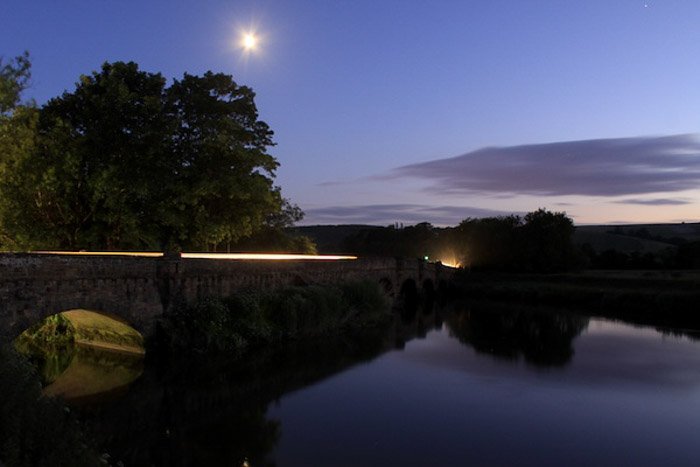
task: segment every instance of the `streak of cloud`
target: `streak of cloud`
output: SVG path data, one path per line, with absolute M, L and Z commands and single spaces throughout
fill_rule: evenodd
M 684 199 L 665 198 L 649 199 L 636 199 L 626 199 L 615 202 L 618 204 L 632 204 L 652 206 L 677 205 L 683 205 L 692 204 L 692 201 Z
M 693 135 L 675 135 L 663 137 L 644 137 L 589 140 L 503 147 L 484 148 L 456 157 L 436 160 L 399 167 L 382 179 L 418 178 L 434 182 L 430 190 L 452 195 L 465 194 L 490 194 L 502 193 L 548 196 L 582 195 L 587 196 L 619 196 L 681 191 L 700 187 L 700 141 Z

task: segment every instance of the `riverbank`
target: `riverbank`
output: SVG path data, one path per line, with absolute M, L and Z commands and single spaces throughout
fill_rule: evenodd
M 454 278 L 457 299 L 503 302 L 548 306 L 572 310 L 590 315 L 624 320 L 633 323 L 679 329 L 700 334 L 700 315 L 697 311 L 697 305 L 700 301 L 700 271 L 587 271 L 576 273 L 559 274 L 471 273 L 464 270 Z
M 334 335 L 357 329 L 376 326 L 391 319 L 390 302 L 378 284 L 368 281 L 350 281 L 335 285 L 289 287 L 272 291 L 255 289 L 240 292 L 225 299 L 207 299 L 195 304 L 179 308 L 162 320 L 154 338 L 147 342 L 147 351 L 160 354 L 190 352 L 198 353 L 239 351 L 246 348 L 280 343 L 306 338 Z

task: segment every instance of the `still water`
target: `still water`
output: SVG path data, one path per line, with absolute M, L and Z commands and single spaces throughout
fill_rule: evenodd
M 409 323 L 398 319 L 394 326 L 381 332 L 262 351 L 236 361 L 186 360 L 164 366 L 146 365 L 145 371 L 120 398 L 77 409 L 113 458 L 127 465 L 255 465 L 299 466 L 418 465 L 700 465 L 700 342 L 686 335 L 569 314 L 488 306 L 440 315 L 421 316 Z

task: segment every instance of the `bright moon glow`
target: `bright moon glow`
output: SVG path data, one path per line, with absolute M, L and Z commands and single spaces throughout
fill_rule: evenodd
M 258 41 L 257 37 L 254 34 L 250 33 L 246 33 L 243 35 L 242 44 L 243 48 L 248 51 L 251 51 L 255 49 L 257 45 Z

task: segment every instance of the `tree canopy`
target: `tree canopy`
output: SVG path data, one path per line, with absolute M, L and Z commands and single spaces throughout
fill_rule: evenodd
M 393 226 L 361 230 L 345 239 L 343 248 L 346 253 L 386 256 L 415 257 L 458 263 L 465 267 L 486 270 L 544 272 L 555 272 L 568 270 L 578 265 L 577 253 L 573 245 L 574 224 L 565 213 L 538 209 L 522 217 L 515 215 L 481 218 L 466 218 L 457 227 L 445 228 L 436 228 L 427 223 L 404 227 Z
M 273 144 L 271 128 L 259 119 L 252 89 L 236 83 L 230 75 L 208 72 L 201 76 L 186 74 L 168 86 L 162 74 L 142 71 L 135 62 L 104 63 L 101 70 L 80 77 L 75 89 L 51 100 L 38 110 L 32 142 L 13 155 L 0 182 L 0 216 L 3 231 L 19 246 L 28 248 L 147 249 L 206 249 L 240 240 L 279 220 L 284 205 L 292 209 L 273 182 L 278 162 L 267 151 Z M 1 85 L 0 102 L 15 105 L 28 76 L 28 62 L 20 56 L 2 77 L 16 84 Z
M 31 101 L 22 104 L 22 93 L 28 85 L 31 76 L 29 56 L 25 51 L 25 54 L 6 62 L 0 56 L 0 186 L 9 180 L 15 180 L 21 176 L 14 168 L 19 160 L 33 149 L 36 141 L 36 126 L 38 119 L 38 111 Z M 8 200 L 5 193 L 0 189 L 0 248 L 15 245 L 15 241 L 3 228 L 3 216 L 11 205 L 13 201 Z
M 6 63 L 0 56 L 0 115 L 5 115 L 17 107 L 20 101 L 22 92 L 25 90 L 31 77 L 30 68 L 31 66 L 28 51 L 22 55 L 16 57 L 12 60 Z

